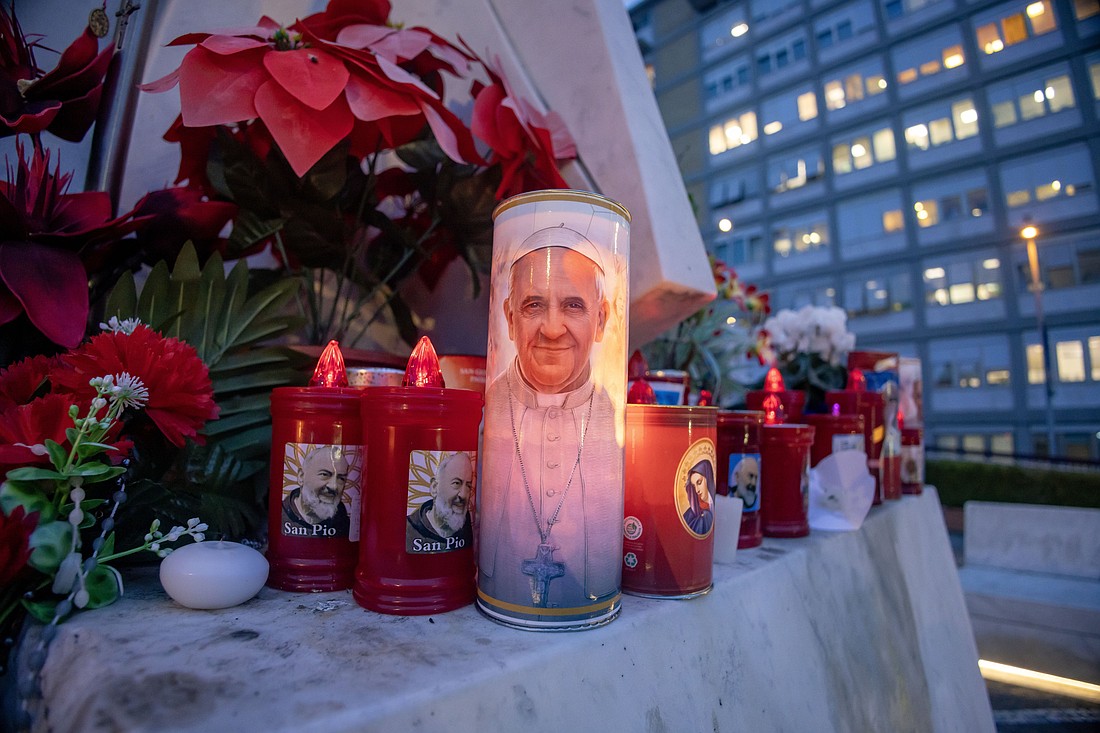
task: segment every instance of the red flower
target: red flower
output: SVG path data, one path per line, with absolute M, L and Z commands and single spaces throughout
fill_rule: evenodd
M 28 403 L 11 407 L 0 412 L 0 477 L 6 476 L 7 471 L 17 467 L 29 465 L 46 465 L 50 462 L 44 443 L 48 438 L 64 446 L 67 442 L 65 430 L 74 426 L 69 411 L 73 401 L 69 395 L 47 394 Z
M 65 140 L 79 143 L 95 120 L 102 92 L 104 78 L 114 52 L 114 44 L 109 44 L 99 53 L 97 37 L 88 29 L 63 52 L 56 67 L 45 74 L 38 67 L 34 58 L 34 49 L 39 45 L 37 39 L 28 43 L 13 12 L 9 14 L 7 6 L 0 6 L 0 137 L 19 133 L 36 134 L 47 131 Z
M 327 152 L 350 135 L 353 155 L 377 150 L 379 139 L 407 141 L 410 129 L 417 133 L 427 122 L 445 152 L 459 162 L 481 162 L 468 130 L 444 105 L 439 94 L 397 63 L 402 55 L 427 50 L 435 42 L 432 36 L 395 35 L 393 28 L 380 35 L 364 29 L 364 25 L 343 28 L 348 44 L 325 39 L 317 33 L 330 35 L 344 18 L 373 22 L 386 6 L 376 3 L 356 12 L 345 2 L 333 2 L 325 13 L 316 14 L 288 30 L 266 17 L 255 27 L 219 34 L 189 34 L 173 40 L 172 45 L 197 44 L 185 57 L 178 70 L 141 88 L 162 93 L 179 83 L 183 125 L 190 127 L 229 125 L 260 119 L 297 175 L 302 177 Z M 372 45 L 384 44 L 389 56 L 370 50 Z
M 16 506 L 9 515 L 0 510 L 0 588 L 8 588 L 26 565 L 31 553 L 29 542 L 31 535 L 38 525 L 38 512 L 33 512 L 27 515 L 23 506 Z
M 568 188 L 567 184 L 558 171 L 557 161 L 576 158 L 575 145 L 559 116 L 553 112 L 542 114 L 525 100 L 514 94 L 500 72 L 482 62 L 491 80 L 489 87 L 476 83 L 473 91 L 475 98 L 472 129 L 475 135 L 490 145 L 492 151 L 488 160 L 490 165 L 501 164 L 502 180 L 496 194 L 499 199 L 527 191 L 543 188 Z
M 213 399 L 213 391 L 207 368 L 193 347 L 175 338 L 165 338 L 142 324 L 131 334 L 107 332 L 97 335 L 79 348 L 61 358 L 62 366 L 51 372 L 50 379 L 57 391 L 70 393 L 86 401 L 94 397 L 94 389 L 87 383 L 94 377 L 127 373 L 142 380 L 150 395 L 144 411 L 167 439 L 176 446 L 183 446 L 186 438 L 197 439 L 197 433 L 207 421 L 217 417 L 219 410 Z
M 46 381 L 49 372 L 57 363 L 56 357 L 47 357 L 42 355 L 27 358 L 0 371 L 0 413 L 14 406 L 27 404 Z
M 61 174 L 58 165 L 51 174 L 49 168 L 50 156 L 48 151 L 35 150 L 29 163 L 24 159 L 22 145 L 17 145 L 19 164 L 17 172 L 8 167 L 8 181 L 0 181 L 0 325 L 10 322 L 25 312 L 34 326 L 53 342 L 69 348 L 76 346 L 83 337 L 88 313 L 88 275 L 81 259 L 139 227 L 145 222 L 128 214 L 112 219 L 110 197 L 104 192 L 66 193 L 72 174 Z

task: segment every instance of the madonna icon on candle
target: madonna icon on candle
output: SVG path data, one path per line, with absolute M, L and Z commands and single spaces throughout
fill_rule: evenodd
M 494 620 L 530 628 L 577 628 L 611 619 L 619 610 L 621 569 L 623 425 L 625 401 L 625 210 L 592 193 L 550 191 L 518 196 L 534 200 L 527 205 L 503 203 L 497 210 L 486 403 L 479 545 L 479 607 Z

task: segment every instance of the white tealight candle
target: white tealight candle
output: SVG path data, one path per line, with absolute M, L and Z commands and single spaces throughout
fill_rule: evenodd
M 221 609 L 241 604 L 255 596 L 267 580 L 269 569 L 268 560 L 258 551 L 239 543 L 224 541 L 204 541 L 179 548 L 166 557 L 160 565 L 160 581 L 168 595 L 183 606 L 195 609 Z

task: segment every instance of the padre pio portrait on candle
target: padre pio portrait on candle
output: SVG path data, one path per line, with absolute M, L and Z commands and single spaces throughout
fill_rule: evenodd
M 337 445 L 320 445 L 287 443 L 284 460 L 281 529 L 283 535 L 321 539 L 338 538 L 358 540 L 358 493 L 359 459 L 357 447 Z M 352 513 L 356 516 L 353 524 Z
M 453 551 L 473 547 L 471 509 L 474 498 L 476 455 L 470 451 L 428 451 L 414 450 L 410 456 L 408 513 L 406 519 L 406 551 L 413 554 L 427 554 Z
M 760 472 L 760 459 L 759 454 L 731 454 L 730 459 L 729 481 L 732 494 L 742 499 L 744 512 L 756 512 L 759 508 L 759 495 L 758 491 Z
M 618 598 L 621 574 L 623 429 L 625 394 L 625 334 L 626 258 L 594 242 L 584 215 L 522 233 L 498 265 L 494 262 L 484 443 L 479 516 L 479 594 L 481 602 L 538 617 L 542 608 L 573 609 L 597 608 Z

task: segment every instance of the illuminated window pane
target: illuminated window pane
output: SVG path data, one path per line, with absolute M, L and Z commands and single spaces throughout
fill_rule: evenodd
M 834 80 L 826 83 L 824 86 L 826 105 L 829 110 L 834 110 L 841 109 L 846 105 L 846 101 L 844 91 L 840 81 Z
M 952 304 L 960 304 L 973 302 L 976 298 L 974 283 L 962 283 L 954 284 L 949 287 L 950 300 Z
M 999 128 L 1015 124 L 1018 120 L 1015 103 L 1011 100 L 993 104 L 992 109 L 995 127 Z
M 929 199 L 924 201 L 920 201 L 914 204 L 915 215 L 919 226 L 925 228 L 933 226 L 940 221 L 938 206 L 937 202 L 933 199 Z
M 1007 193 L 1006 200 L 1009 207 L 1016 207 L 1024 205 L 1031 201 L 1030 190 L 1023 190 L 1011 191 Z
M 898 82 L 903 85 L 915 81 L 918 77 L 917 70 L 914 68 L 910 68 L 898 72 Z
M 953 141 L 953 132 L 951 122 L 947 117 L 934 120 L 929 123 L 929 137 L 932 146 L 936 146 Z
M 890 233 L 903 230 L 904 224 L 902 213 L 900 209 L 896 210 L 887 211 L 883 213 L 883 228 L 885 232 Z
M 1100 14 L 1100 0 L 1074 0 L 1074 10 L 1076 19 L 1081 20 Z
M 978 133 L 977 113 L 972 100 L 967 99 L 952 104 L 952 118 L 955 130 L 955 137 L 960 140 L 974 136 Z
M 1056 342 L 1055 347 L 1058 381 L 1063 382 L 1085 382 L 1084 357 L 1083 346 L 1079 340 Z
M 851 154 L 851 148 L 846 142 L 833 146 L 833 161 L 834 173 L 838 175 L 849 173 L 852 169 Z
M 788 257 L 791 251 L 792 245 L 791 240 L 788 233 L 784 231 L 781 233 L 777 233 L 776 239 L 774 241 L 774 248 L 776 253 L 782 257 Z
M 1018 13 L 1009 16 L 1001 20 L 1001 26 L 1003 39 L 1006 46 L 1010 46 L 1023 41 L 1027 40 L 1028 35 L 1024 15 Z
M 908 145 L 916 149 L 926 150 L 930 147 L 927 126 L 923 124 L 917 124 L 906 129 L 904 135 Z
M 868 96 L 873 96 L 884 92 L 887 86 L 887 82 L 884 76 L 875 74 L 866 78 L 866 90 Z
M 1100 62 L 1093 62 L 1089 67 L 1090 80 L 1093 91 L 1094 99 L 1100 100 Z
M 996 23 L 990 23 L 980 27 L 976 31 L 977 43 L 978 47 L 986 54 L 993 54 L 1003 50 L 1004 46 L 999 33 Z
M 715 126 L 710 129 L 709 136 L 709 147 L 711 155 L 717 155 L 727 150 L 724 131 L 722 126 Z
M 1039 0 L 1032 2 L 1027 6 L 1027 14 L 1034 35 L 1041 35 L 1056 29 L 1057 25 L 1049 0 Z
M 998 369 L 994 370 L 986 371 L 986 384 L 993 386 L 1007 385 L 1010 381 L 1010 372 L 1006 369 Z
M 919 67 L 919 72 L 921 76 L 929 76 L 938 73 L 941 69 L 941 62 L 937 59 L 922 63 Z
M 1019 96 L 1018 101 L 1022 120 L 1030 120 L 1042 116 L 1046 113 L 1045 98 L 1042 89 L 1036 89 Z
M 1091 379 L 1094 381 L 1100 381 L 1100 337 L 1089 337 L 1088 342 L 1089 358 L 1091 366 Z
M 1029 384 L 1042 384 L 1044 381 L 1044 373 L 1042 349 L 1041 345 L 1036 344 L 1034 345 L 1027 345 L 1026 350 L 1027 376 Z
M 859 137 L 854 140 L 851 146 L 851 155 L 855 169 L 864 169 L 869 167 L 874 164 L 874 159 L 872 155 L 870 138 L 866 137 Z
M 844 89 L 846 98 L 851 102 L 859 101 L 864 98 L 863 85 L 863 80 L 861 74 L 852 74 L 844 79 Z
M 966 195 L 968 213 L 973 217 L 979 217 L 983 215 L 987 212 L 989 207 L 988 198 L 988 191 L 984 188 L 969 190 Z
M 884 128 L 873 133 L 873 141 L 874 157 L 877 162 L 885 162 L 895 159 L 896 153 L 895 139 L 891 128 Z
M 817 100 L 815 92 L 807 92 L 797 97 L 797 103 L 799 118 L 801 121 L 805 121 L 816 118 L 818 114 Z
M 962 45 L 954 45 L 943 50 L 942 57 L 944 68 L 949 69 L 956 68 L 964 64 L 965 60 Z
M 1073 93 L 1069 78 L 1066 74 L 1046 81 L 1044 93 L 1051 112 L 1055 112 L 1076 106 Z
M 1051 182 L 1037 186 L 1036 191 L 1036 200 L 1041 201 L 1047 200 L 1057 196 L 1061 193 L 1063 187 L 1060 181 L 1056 180 Z

